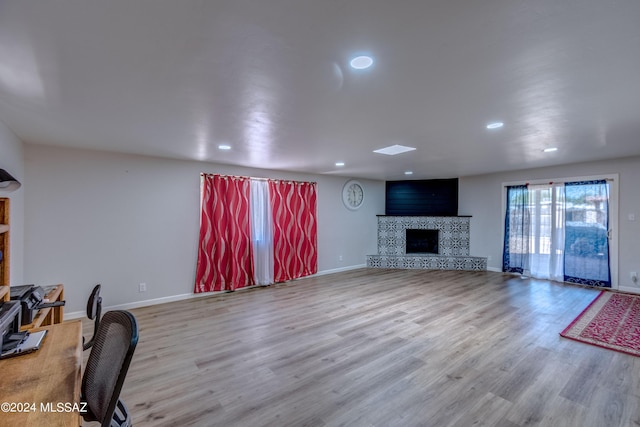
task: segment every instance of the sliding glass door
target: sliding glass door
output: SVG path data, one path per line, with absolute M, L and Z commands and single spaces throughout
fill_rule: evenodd
M 610 252 L 610 223 L 609 219 L 610 187 L 606 180 L 593 180 L 591 181 L 549 182 L 544 184 L 507 186 L 507 207 L 505 219 L 505 236 L 503 258 L 503 271 L 516 272 L 536 278 L 564 281 L 602 287 L 611 287 Z
M 564 265 L 564 281 L 595 286 L 611 287 L 609 240 L 609 184 L 605 181 L 583 181 L 565 183 L 566 213 L 565 248 Z

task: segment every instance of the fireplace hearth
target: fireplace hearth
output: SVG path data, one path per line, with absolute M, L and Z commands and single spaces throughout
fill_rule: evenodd
M 367 255 L 367 266 L 373 268 L 429 269 L 442 270 L 459 270 L 482 271 L 487 269 L 487 259 L 483 257 L 477 257 L 469 255 L 470 245 L 470 217 L 461 216 L 451 217 L 415 216 L 380 216 L 378 218 L 378 255 Z

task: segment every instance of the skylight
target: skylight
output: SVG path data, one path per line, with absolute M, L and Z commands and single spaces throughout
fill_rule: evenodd
M 396 144 L 396 145 L 389 146 L 381 149 L 375 150 L 373 151 L 376 153 L 388 155 L 395 155 L 406 152 L 415 150 L 417 149 L 413 147 L 409 147 Z

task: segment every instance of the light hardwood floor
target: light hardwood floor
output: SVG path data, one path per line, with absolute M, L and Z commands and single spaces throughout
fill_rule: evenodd
M 559 334 L 597 295 L 599 290 L 486 272 L 363 269 L 303 279 L 283 284 L 132 310 L 140 324 L 140 340 L 121 396 L 133 414 L 134 426 L 473 426 L 640 426 L 640 358 L 560 338 Z

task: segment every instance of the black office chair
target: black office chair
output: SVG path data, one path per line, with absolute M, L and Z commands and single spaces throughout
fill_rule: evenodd
M 83 339 L 83 350 L 86 350 L 92 347 L 101 319 L 102 299 L 100 295 L 101 284 L 97 284 L 94 288 L 88 300 L 87 305 L 87 316 L 90 320 L 94 320 L 94 330 L 93 335 L 89 341 L 85 342 L 84 336 Z
M 82 401 L 87 403 L 87 412 L 83 414 L 84 421 L 99 421 L 103 427 L 123 427 L 131 425 L 131 417 L 125 405 L 119 398 L 120 393 L 138 340 L 138 328 L 136 318 L 129 311 L 108 311 L 103 317 L 98 328 L 82 379 Z

